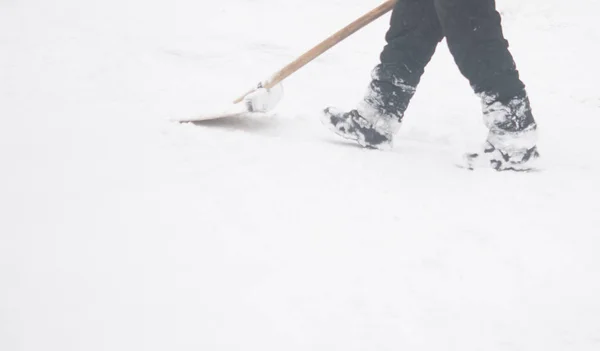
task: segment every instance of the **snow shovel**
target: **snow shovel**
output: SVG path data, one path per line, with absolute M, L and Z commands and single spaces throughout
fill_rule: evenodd
M 253 112 L 263 113 L 273 109 L 284 93 L 280 84 L 285 79 L 316 58 L 356 32 L 393 9 L 397 0 L 388 0 L 351 23 L 323 41 L 274 74 L 268 79 L 258 84 L 257 87 L 250 90 L 241 96 L 234 100 L 232 105 L 228 108 L 221 112 L 197 116 L 182 120 L 179 122 L 194 122 L 229 117 L 242 116 Z

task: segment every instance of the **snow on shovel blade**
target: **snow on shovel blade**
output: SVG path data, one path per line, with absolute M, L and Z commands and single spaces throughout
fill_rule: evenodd
M 275 108 L 275 107 L 283 97 L 283 88 L 281 84 L 279 84 L 270 89 L 262 88 L 256 88 L 252 90 L 243 97 L 239 99 L 239 102 L 233 104 L 222 111 L 215 112 L 180 120 L 181 123 L 190 122 L 197 122 L 222 118 L 235 117 L 240 117 L 252 114 L 263 114 Z
M 222 111 L 216 111 L 208 113 L 201 115 L 194 116 L 186 119 L 181 119 L 177 122 L 184 123 L 200 122 L 202 121 L 233 117 L 240 117 L 251 113 L 248 108 L 248 106 L 245 102 L 241 102 L 232 105 Z

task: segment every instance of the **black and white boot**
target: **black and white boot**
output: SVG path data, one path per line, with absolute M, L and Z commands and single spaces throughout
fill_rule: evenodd
M 485 167 L 501 171 L 509 170 L 516 171 L 532 171 L 538 168 L 539 153 L 536 145 L 538 137 L 537 126 L 532 114 L 529 101 L 525 92 L 505 102 L 499 101 L 493 96 L 481 94 L 483 110 L 484 122 L 489 129 L 488 137 L 482 149 L 478 152 L 465 154 L 463 158 L 463 166 L 470 169 Z
M 490 167 L 498 171 L 520 171 L 525 172 L 538 170 L 539 153 L 536 146 L 529 149 L 524 149 L 517 153 L 504 153 L 500 150 L 496 148 L 490 143 L 486 142 L 482 151 L 474 153 L 469 153 L 464 155 L 464 166 L 469 169 L 483 168 Z
M 356 109 L 346 112 L 330 107 L 324 110 L 321 120 L 324 125 L 338 135 L 347 139 L 355 141 L 363 147 L 383 150 L 387 150 L 392 148 L 393 135 L 400 129 L 400 122 L 393 118 L 380 115 L 365 113 L 363 109 Z
M 347 112 L 330 107 L 323 111 L 322 123 L 335 133 L 347 139 L 354 140 L 364 147 L 378 149 L 391 149 L 393 137 L 400 128 L 402 119 L 409 102 L 415 91 L 414 87 L 404 84 L 401 79 L 387 76 L 382 68 L 378 65 L 372 73 L 372 80 L 362 101 L 358 104 L 357 108 Z

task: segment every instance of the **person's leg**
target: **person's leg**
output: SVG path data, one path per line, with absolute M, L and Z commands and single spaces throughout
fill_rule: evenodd
M 346 113 L 330 108 L 325 110 L 323 122 L 338 134 L 347 138 L 357 140 L 361 145 L 369 147 L 387 147 L 391 142 L 392 136 L 396 132 L 423 73 L 425 67 L 434 53 L 437 45 L 443 38 L 442 31 L 434 5 L 433 0 L 399 0 L 392 13 L 390 27 L 386 35 L 387 43 L 380 56 L 380 62 L 372 72 L 372 79 L 364 99 L 355 110 Z
M 377 109 L 380 114 L 389 115 L 401 120 L 420 80 L 426 66 L 432 57 L 438 44 L 443 38 L 442 30 L 435 9 L 433 0 L 399 0 L 392 13 L 390 27 L 386 35 L 386 44 L 380 56 L 380 62 L 372 72 L 372 80 L 365 98 L 366 102 Z
M 489 130 L 487 153 L 500 152 L 501 160 L 493 160 L 492 166 L 498 169 L 515 167 L 511 163 L 523 163 L 538 156 L 535 147 L 537 136 L 537 127 L 532 114 L 529 100 L 512 56 L 508 49 L 508 44 L 503 34 L 500 15 L 496 9 L 495 0 L 434 0 L 436 11 L 450 50 L 461 72 L 469 81 L 475 93 L 481 96 L 485 123 Z

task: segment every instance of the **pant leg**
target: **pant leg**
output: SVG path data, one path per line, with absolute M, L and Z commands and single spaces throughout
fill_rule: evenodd
M 520 79 L 514 60 L 508 49 L 508 43 L 503 34 L 500 15 L 496 10 L 495 0 L 434 0 L 437 13 L 451 52 L 461 72 L 469 81 L 475 92 L 498 96 L 499 100 L 506 101 L 524 90 L 525 86 Z
M 443 38 L 442 31 L 434 5 L 433 0 L 399 0 L 392 12 L 390 27 L 386 35 L 386 44 L 380 56 L 380 62 L 372 72 L 372 81 L 365 99 L 369 107 L 376 109 L 376 113 L 393 116 L 399 120 L 401 120 L 420 80 L 425 67 L 433 55 L 437 45 Z
M 508 49 L 508 43 L 503 34 L 500 15 L 496 9 L 495 0 L 434 0 L 436 11 L 450 50 L 461 72 L 469 81 L 473 89 L 482 99 L 484 121 L 490 132 L 487 139 L 492 145 L 506 154 L 522 153 L 534 147 L 537 140 L 537 128 L 523 82 L 519 79 L 519 74 L 512 56 Z

